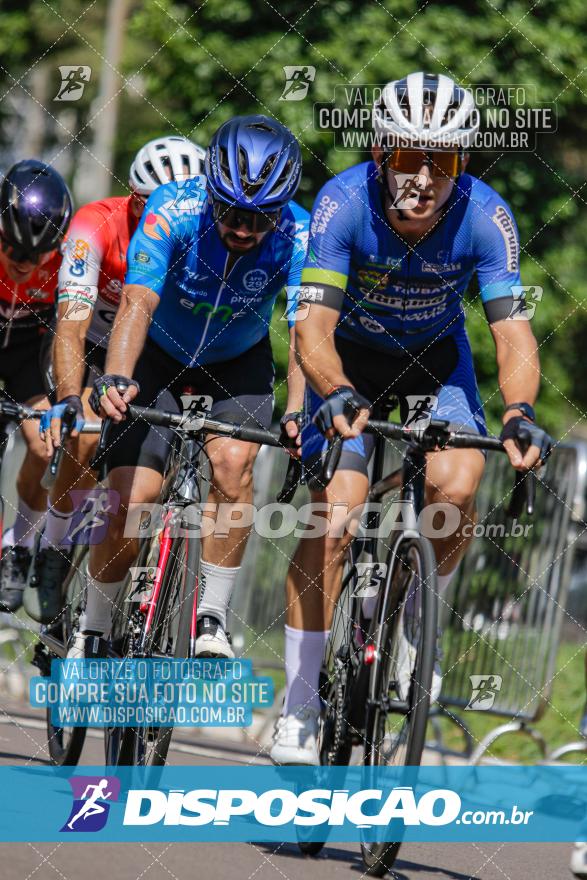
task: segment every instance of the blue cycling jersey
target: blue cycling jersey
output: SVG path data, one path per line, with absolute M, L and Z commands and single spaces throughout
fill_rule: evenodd
M 126 283 L 144 285 L 159 295 L 160 301 L 149 330 L 150 337 L 175 359 L 189 366 L 220 362 L 234 358 L 248 350 L 268 334 L 274 304 L 279 291 L 286 287 L 288 300 L 287 314 L 293 317 L 307 245 L 309 213 L 292 201 L 283 211 L 277 228 L 266 235 L 258 248 L 239 256 L 227 275 L 228 252 L 217 232 L 206 190 L 205 177 L 197 177 L 181 183 L 172 182 L 158 188 L 149 198 L 138 228 L 129 245 Z
M 456 183 L 450 198 L 432 230 L 415 245 L 409 245 L 395 232 L 386 219 L 376 165 L 371 162 L 355 166 L 331 179 L 321 190 L 313 207 L 308 254 L 302 276 L 302 300 L 319 303 L 325 294 L 324 287 L 336 287 L 345 291 L 337 333 L 344 337 L 397 355 L 424 348 L 429 342 L 461 329 L 464 323 L 463 296 L 472 276 L 476 272 L 482 301 L 490 322 L 507 317 L 512 309 L 512 301 L 522 298 L 519 273 L 519 244 L 517 228 L 510 208 L 490 186 L 468 174 L 463 174 Z

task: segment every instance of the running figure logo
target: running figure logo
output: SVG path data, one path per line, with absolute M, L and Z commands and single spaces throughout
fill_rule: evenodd
M 109 813 L 109 803 L 118 801 L 120 790 L 120 780 L 116 777 L 75 776 L 68 780 L 72 790 L 74 801 L 68 818 L 64 826 L 59 831 L 64 832 L 97 832 L 105 827 Z
M 404 424 L 404 428 L 412 430 L 425 430 L 429 425 L 438 404 L 438 398 L 433 395 L 407 395 L 406 399 L 409 409 L 408 415 Z
M 315 79 L 316 70 L 314 66 L 284 66 L 283 69 L 286 79 L 285 87 L 279 100 L 296 101 L 304 100 L 308 92 L 309 86 Z
M 119 493 L 114 490 L 99 488 L 88 490 L 70 490 L 74 511 L 68 532 L 61 545 L 70 546 L 81 544 L 98 544 L 104 539 L 109 525 L 109 516 L 117 513 L 120 502 Z
M 77 66 L 65 65 L 59 67 L 61 78 L 61 84 L 57 94 L 53 100 L 56 101 L 77 101 L 82 97 L 85 87 L 89 83 L 91 76 L 91 68 L 88 66 Z
M 391 207 L 398 210 L 405 209 L 413 209 L 419 204 L 420 191 L 426 187 L 426 176 L 419 174 L 410 174 L 395 171 L 394 176 L 397 193 Z
M 542 301 L 543 289 L 541 286 L 524 286 L 512 285 L 513 306 L 508 316 L 508 320 L 531 320 L 534 316 L 538 302 Z
M 472 696 L 465 710 L 487 711 L 493 707 L 497 695 L 501 689 L 502 685 L 502 676 L 494 674 L 477 675 L 469 675 L 472 689 Z

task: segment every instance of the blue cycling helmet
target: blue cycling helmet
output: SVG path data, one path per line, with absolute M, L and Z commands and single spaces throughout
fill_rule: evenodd
M 282 208 L 293 198 L 300 182 L 302 166 L 299 144 L 291 132 L 279 122 L 264 115 L 236 116 L 223 124 L 212 137 L 206 157 L 206 169 L 207 183 L 213 197 L 246 210 L 275 212 Z
M 25 260 L 29 257 L 51 251 L 58 247 L 68 227 L 72 212 L 72 201 L 68 188 L 60 174 L 50 166 L 40 161 L 31 159 L 18 162 L 9 169 L 0 187 L 0 229 L 3 238 L 13 249 L 13 259 Z

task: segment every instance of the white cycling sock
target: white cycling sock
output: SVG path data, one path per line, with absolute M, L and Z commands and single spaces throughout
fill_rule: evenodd
M 40 549 L 45 549 L 49 547 L 58 548 L 61 546 L 67 534 L 73 515 L 73 511 L 66 513 L 59 511 L 54 507 L 50 506 L 47 512 L 47 517 L 45 527 L 40 544 Z
M 227 611 L 235 583 L 241 566 L 231 568 L 219 566 L 203 561 L 200 567 L 200 583 L 198 592 L 197 611 L 197 619 L 209 615 L 218 619 L 222 627 L 226 630 Z
M 319 678 L 324 650 L 330 631 L 309 631 L 297 629 L 285 625 L 285 654 L 286 694 L 282 711 L 284 715 L 291 713 L 296 706 L 312 707 L 320 712 L 320 700 L 318 694 Z
M 459 564 L 452 570 L 452 571 L 445 575 L 437 574 L 437 579 L 438 589 L 439 595 L 443 595 L 446 591 L 454 576 L 458 570 Z
M 19 496 L 16 518 L 13 527 L 13 544 L 31 549 L 33 548 L 36 534 L 42 526 L 46 511 L 36 511 L 31 509 Z
M 110 633 L 113 607 L 117 595 L 125 580 L 110 583 L 102 582 L 94 578 L 88 573 L 87 582 L 87 595 L 85 612 L 80 615 L 79 627 L 80 631 L 92 631 L 102 633 L 105 637 Z

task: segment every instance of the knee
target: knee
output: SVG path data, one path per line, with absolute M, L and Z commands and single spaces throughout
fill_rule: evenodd
M 427 487 L 427 499 L 429 503 L 442 503 L 454 505 L 464 512 L 468 512 L 473 505 L 478 486 L 478 479 L 476 474 L 472 473 L 470 469 L 460 467 L 441 473 L 434 483 L 429 483 Z
M 213 485 L 224 502 L 235 503 L 242 497 L 243 492 L 247 492 L 251 488 L 253 477 L 253 467 L 257 451 L 257 447 L 238 441 L 227 441 L 220 444 L 211 461 L 213 473 Z

